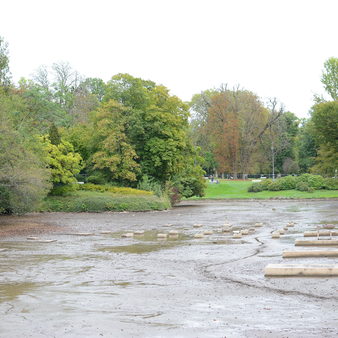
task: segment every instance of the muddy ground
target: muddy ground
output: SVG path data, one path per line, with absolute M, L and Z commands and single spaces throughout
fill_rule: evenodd
M 35 214 L 21 217 L 0 217 L 0 337 L 229 337 L 338 337 L 338 278 L 265 278 L 263 271 L 268 263 L 284 263 L 282 250 L 303 249 L 294 247 L 294 240 L 306 230 L 312 230 L 325 223 L 338 224 L 338 201 L 188 201 L 169 211 L 137 213 L 119 213 L 83 214 L 67 213 Z M 226 222 L 238 230 L 253 227 L 256 222 L 263 222 L 264 226 L 256 228 L 256 232 L 235 240 L 229 234 L 220 232 Z M 288 258 L 286 263 L 337 263 L 337 258 Z M 297 224 L 279 239 L 271 239 L 271 232 L 281 228 L 291 221 Z M 169 233 L 170 230 L 178 230 L 180 235 L 163 240 L 157 239 L 157 233 Z M 29 234 L 44 239 L 57 239 L 56 243 L 43 243 L 25 239 Z M 145 234 L 131 238 L 121 238 L 122 234 L 144 229 Z M 197 240 L 193 235 L 212 229 L 213 234 Z M 90 236 L 73 235 L 79 232 L 95 233 Z M 204 225 L 200 228 L 192 227 L 196 223 Z M 102 235 L 102 231 L 113 231 Z

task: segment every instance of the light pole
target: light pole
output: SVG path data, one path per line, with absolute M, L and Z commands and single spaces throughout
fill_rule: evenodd
M 272 178 L 274 181 L 275 177 L 275 171 L 274 156 L 274 147 L 273 142 L 271 146 L 272 160 Z

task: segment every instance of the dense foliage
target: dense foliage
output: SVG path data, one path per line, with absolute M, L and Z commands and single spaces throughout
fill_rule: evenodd
M 337 58 L 331 58 L 325 63 L 322 82 L 333 101 L 327 101 L 317 97 L 309 120 L 300 120 L 291 112 L 284 111 L 283 106 L 274 99 L 265 105 L 254 92 L 238 88 L 229 90 L 225 85 L 218 89 L 210 89 L 194 96 L 189 104 L 172 95 L 165 86 L 127 74 L 117 74 L 106 83 L 100 78 L 84 78 L 66 62 L 55 63 L 50 67 L 40 67 L 30 79 L 22 78 L 17 85 L 12 83 L 9 66 L 8 45 L 0 36 L 0 213 L 20 213 L 37 209 L 47 194 L 54 195 L 74 196 L 86 189 L 99 194 L 127 191 L 132 195 L 135 188 L 155 193 L 146 195 L 165 199 L 170 198 L 173 204 L 182 197 L 203 196 L 205 187 L 204 174 L 213 175 L 221 174 L 236 177 L 255 173 L 294 174 L 310 172 L 330 177 L 337 176 L 338 160 L 338 147 Z M 296 179 L 289 177 L 273 181 L 266 181 L 252 186 L 252 191 L 290 189 L 308 190 L 321 188 L 330 189 L 337 186 L 335 179 L 323 179 L 318 183 L 318 176 L 306 179 L 304 175 Z M 88 196 L 77 199 L 87 205 Z M 79 186 L 77 180 L 86 184 Z
M 173 190 L 179 197 L 202 196 L 205 188 L 198 150 L 192 143 L 189 136 L 189 107 L 177 97 L 170 95 L 168 88 L 150 81 L 136 78 L 128 74 L 116 74 L 107 83 L 97 78 L 82 78 L 67 62 L 54 63 L 50 68 L 41 66 L 30 79 L 22 78 L 17 86 L 12 83 L 9 70 L 8 44 L 0 37 L 0 213 L 23 212 L 36 209 L 41 200 L 48 194 L 56 196 L 71 194 L 78 189 L 76 182 L 81 181 L 88 183 L 105 185 L 105 191 L 111 192 L 118 187 L 134 188 L 144 185 L 154 190 L 157 196 L 172 195 Z M 91 187 L 92 190 L 101 191 L 103 187 L 84 184 L 82 189 Z M 128 188 L 129 193 L 133 194 L 134 190 Z

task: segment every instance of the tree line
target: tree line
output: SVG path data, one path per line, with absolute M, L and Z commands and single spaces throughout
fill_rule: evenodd
M 331 58 L 325 64 L 322 81 L 333 101 L 326 101 L 321 97 L 316 97 L 315 105 L 311 108 L 311 118 L 300 120 L 293 113 L 284 111 L 283 106 L 274 99 L 264 105 L 254 92 L 238 88 L 230 89 L 225 86 L 215 89 L 206 90 L 194 96 L 190 102 L 185 102 L 170 93 L 165 86 L 127 74 L 116 74 L 107 83 L 99 78 L 87 78 L 82 76 L 66 62 L 55 63 L 49 67 L 42 66 L 29 78 L 23 78 L 15 85 L 10 77 L 8 44 L 0 36 L 0 212 L 22 212 L 33 210 L 36 204 L 48 194 L 58 194 L 67 189 L 71 189 L 75 181 L 150 189 L 184 197 L 203 195 L 205 186 L 204 174 L 229 174 L 233 177 L 261 172 L 294 173 L 313 171 L 332 176 L 337 167 L 337 59 Z
M 73 187 L 76 180 L 98 184 L 107 184 L 165 191 L 170 194 L 186 197 L 203 194 L 205 184 L 201 164 L 202 159 L 198 154 L 198 149 L 192 144 L 189 134 L 189 106 L 177 97 L 170 94 L 167 88 L 154 82 L 134 77 L 128 74 L 116 74 L 107 83 L 98 78 L 86 78 L 79 75 L 69 64 L 64 62 L 56 63 L 49 67 L 40 67 L 30 79 L 21 78 L 17 85 L 13 84 L 10 77 L 8 47 L 3 39 L 0 39 L 0 123 L 0 212 L 22 212 L 33 209 L 35 204 L 47 194 L 58 194 Z
M 338 59 L 332 57 L 325 62 L 321 80 L 325 89 L 330 96 L 329 101 L 319 96 L 315 96 L 313 106 L 309 107 L 310 117 L 301 119 L 291 112 L 284 109 L 283 105 L 274 98 L 264 104 L 257 95 L 250 91 L 238 87 L 229 89 L 225 84 L 215 89 L 208 89 L 199 94 L 194 95 L 190 103 L 191 111 L 191 132 L 193 143 L 201 149 L 201 154 L 204 159 L 203 168 L 210 175 L 219 175 L 236 178 L 244 178 L 251 174 L 272 173 L 272 176 L 279 175 L 301 174 L 309 172 L 326 176 L 337 176 L 338 162 L 338 104 L 337 100 L 338 86 Z

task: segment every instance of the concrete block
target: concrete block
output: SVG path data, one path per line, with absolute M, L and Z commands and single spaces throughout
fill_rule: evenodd
M 204 230 L 204 235 L 212 235 L 213 233 L 213 231 L 211 230 L 206 230 L 205 232 Z
M 46 239 L 44 240 L 38 240 L 34 242 L 41 243 L 50 243 L 58 241 L 55 239 Z
M 324 229 L 335 229 L 335 225 L 333 224 L 326 224 L 321 227 Z
M 249 230 L 247 229 L 243 229 L 242 231 L 241 229 L 241 234 L 244 235 L 248 235 L 249 234 Z
M 232 237 L 232 238 L 237 239 L 242 238 L 242 234 L 240 233 L 234 233 Z
M 121 237 L 124 238 L 130 238 L 134 236 L 134 233 L 124 233 L 126 234 L 122 234 Z
M 304 237 L 309 237 L 326 236 L 338 236 L 338 231 L 305 231 L 304 233 Z
M 199 239 L 204 238 L 204 235 L 201 233 L 197 233 L 199 234 L 195 234 L 194 237 L 194 238 L 198 238 Z
M 312 240 L 308 240 L 296 239 L 295 244 L 295 246 L 338 246 L 338 240 L 327 239 L 327 240 L 322 239 Z
M 134 235 L 144 235 L 144 230 L 136 230 L 138 231 L 134 231 Z
M 283 258 L 292 258 L 311 257 L 338 257 L 338 250 L 315 250 L 311 251 L 284 251 L 283 254 Z
M 323 264 L 323 265 L 317 264 L 319 265 L 288 264 L 270 264 L 265 267 L 264 272 L 265 276 L 313 276 L 319 277 L 324 276 L 338 276 L 338 264 L 328 265 Z
M 254 226 L 257 227 L 262 227 L 263 225 L 263 223 L 259 222 L 257 224 L 256 222 Z
M 272 234 L 272 238 L 280 238 L 280 233 L 278 232 L 273 232 Z
M 193 227 L 195 228 L 199 228 L 203 226 L 202 224 L 194 224 Z
M 167 238 L 167 234 L 162 233 L 158 233 L 160 234 L 157 234 L 157 238 L 163 238 L 161 239 Z

